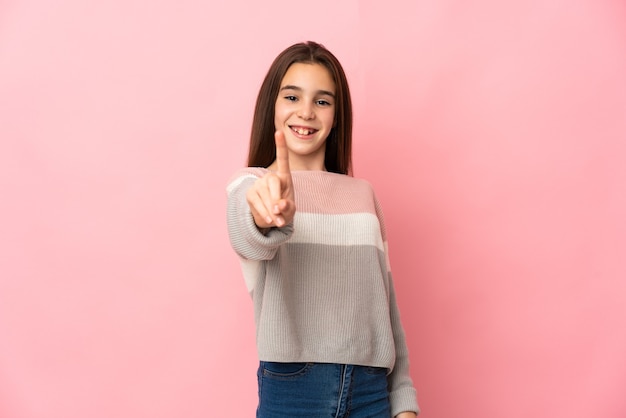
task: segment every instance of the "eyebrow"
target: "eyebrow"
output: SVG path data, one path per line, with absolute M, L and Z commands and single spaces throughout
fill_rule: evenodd
M 302 91 L 304 90 L 300 87 L 293 85 L 286 85 L 282 87 L 281 86 L 280 91 L 287 90 L 291 90 Z M 327 95 L 331 97 L 335 98 L 335 94 L 329 91 L 325 90 L 319 90 L 315 93 L 318 95 Z

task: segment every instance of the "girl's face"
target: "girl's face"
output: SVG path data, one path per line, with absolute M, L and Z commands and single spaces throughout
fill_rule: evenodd
M 275 105 L 275 130 L 281 130 L 284 134 L 289 151 L 290 169 L 295 170 L 324 170 L 325 142 L 334 124 L 335 106 L 335 84 L 328 70 L 323 66 L 319 64 L 293 63 L 290 67 L 283 78 Z

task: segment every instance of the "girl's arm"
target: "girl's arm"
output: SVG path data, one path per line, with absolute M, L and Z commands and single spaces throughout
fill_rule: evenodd
M 289 240 L 293 232 L 293 224 L 288 224 L 279 228 L 261 229 L 256 223 L 246 198 L 247 191 L 258 179 L 254 173 L 244 171 L 241 177 L 236 178 L 228 187 L 227 208 L 227 226 L 230 242 L 232 247 L 239 257 L 245 260 L 251 260 L 260 261 L 273 259 L 280 246 Z
M 394 339 L 396 351 L 396 362 L 392 371 L 388 377 L 392 412 L 397 417 L 406 418 L 413 418 L 419 411 L 416 393 L 409 371 L 409 356 L 404 329 L 401 322 L 399 309 L 397 304 L 394 286 L 391 273 L 389 273 L 390 299 L 390 317 L 393 329 Z
M 401 322 L 391 270 L 387 246 L 385 244 L 385 258 L 387 274 L 387 278 L 389 286 L 389 312 L 395 345 L 396 357 L 396 361 L 393 369 L 388 377 L 390 401 L 393 415 L 399 418 L 412 418 L 419 413 L 419 409 L 416 392 L 409 371 L 409 356 L 404 329 Z M 374 195 L 377 216 L 379 220 L 383 242 L 387 243 L 387 239 L 385 223 L 383 212 L 380 203 Z

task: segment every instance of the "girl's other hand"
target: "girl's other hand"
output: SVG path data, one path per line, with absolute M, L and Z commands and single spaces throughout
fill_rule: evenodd
M 246 196 L 250 208 L 257 226 L 262 229 L 274 227 L 282 227 L 292 222 L 296 210 L 295 206 L 294 193 L 291 174 L 289 164 L 289 153 L 283 133 L 277 130 L 275 134 L 276 152 L 276 166 L 277 170 L 268 173 L 264 176 L 258 179 L 249 189 Z

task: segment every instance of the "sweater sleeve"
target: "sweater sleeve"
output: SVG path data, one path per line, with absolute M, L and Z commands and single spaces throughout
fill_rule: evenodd
M 280 228 L 271 228 L 266 234 L 262 233 L 256 225 L 246 198 L 246 192 L 257 179 L 254 175 L 248 174 L 236 178 L 227 186 L 227 226 L 231 245 L 235 251 L 244 260 L 269 260 L 273 259 L 279 247 L 289 239 L 293 233 L 293 222 Z
M 374 196 L 377 215 L 379 221 L 382 235 L 385 246 L 385 255 L 389 285 L 389 314 L 392 327 L 396 356 L 394 367 L 388 377 L 389 389 L 389 396 L 391 408 L 391 416 L 394 417 L 402 412 L 411 411 L 419 414 L 420 410 L 417 401 L 417 395 L 409 371 L 409 356 L 404 329 L 401 322 L 400 313 L 397 303 L 394 285 L 389 260 L 386 231 L 383 212 L 380 203 Z
M 393 370 L 388 377 L 390 402 L 392 411 L 392 418 L 403 411 L 412 411 L 419 414 L 416 391 L 409 373 L 409 361 L 408 348 L 406 344 L 405 334 L 401 323 L 399 310 L 397 305 L 393 281 L 389 272 L 390 300 L 390 314 L 393 331 L 396 350 L 396 359 Z

